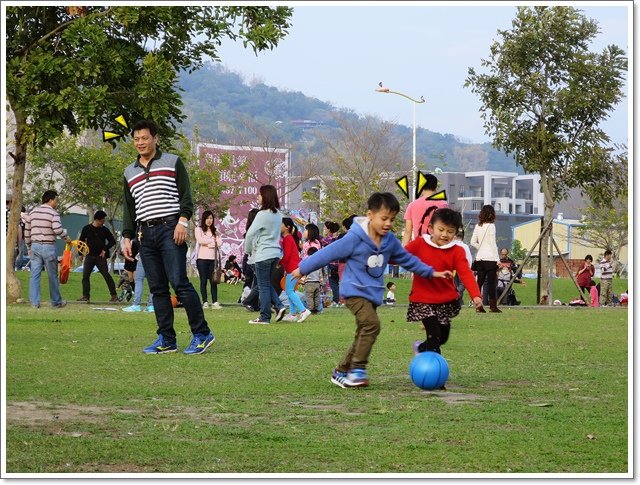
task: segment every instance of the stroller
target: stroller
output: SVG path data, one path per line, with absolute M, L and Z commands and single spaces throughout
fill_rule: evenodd
M 123 301 L 130 301 L 133 296 L 134 290 L 134 283 L 129 280 L 127 272 L 123 272 L 120 276 L 119 283 L 118 281 L 117 289 L 121 289 L 120 294 L 118 297 L 118 301 L 122 302 Z
M 236 285 L 240 282 L 243 281 L 241 269 L 236 261 L 236 255 L 231 255 L 228 259 L 225 265 L 224 270 L 226 283 Z
M 512 271 L 508 267 L 503 267 L 498 271 L 497 278 L 497 282 L 496 291 L 498 296 L 502 294 L 504 290 L 509 284 L 513 275 Z M 516 299 L 516 295 L 512 285 L 503 299 L 501 304 L 508 306 L 516 306 L 522 303 Z

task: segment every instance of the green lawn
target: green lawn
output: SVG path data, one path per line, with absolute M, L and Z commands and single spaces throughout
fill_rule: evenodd
M 399 474 L 516 473 L 603 474 L 630 477 L 629 449 L 628 314 L 624 308 L 511 308 L 500 314 L 477 314 L 466 307 L 454 321 L 450 340 L 442 349 L 451 369 L 446 393 L 416 389 L 408 377 L 412 341 L 425 335 L 419 324 L 405 322 L 406 307 L 379 308 L 383 329 L 373 351 L 369 368 L 371 384 L 367 389 L 340 389 L 329 382 L 331 371 L 353 339 L 354 321 L 347 308 L 329 309 L 301 324 L 289 323 L 255 326 L 246 323 L 254 315 L 233 304 L 241 288 L 221 285 L 222 310 L 207 310 L 206 316 L 218 340 L 204 355 L 188 356 L 181 353 L 149 356 L 140 351 L 156 337 L 154 315 L 95 310 L 98 305 L 70 304 L 63 310 L 33 309 L 26 303 L 6 306 L 6 473 L 272 473 Z M 182 350 L 191 340 L 184 312 L 177 310 L 178 344 Z M 76 300 L 80 276 L 75 274 L 62 291 L 67 300 Z M 99 275 L 93 277 L 96 299 L 107 289 Z M 408 280 L 399 280 L 398 297 L 406 299 Z

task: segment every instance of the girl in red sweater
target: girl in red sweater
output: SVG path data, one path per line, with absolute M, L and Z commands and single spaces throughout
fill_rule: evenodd
M 464 249 L 454 241 L 458 230 L 463 227 L 461 213 L 448 208 L 442 208 L 435 211 L 429 224 L 429 231 L 406 245 L 405 249 L 433 267 L 434 271 L 455 270 L 470 295 L 476 308 L 482 309 L 482 300 L 480 291 L 469 265 Z M 427 335 L 426 341 L 416 341 L 413 345 L 414 353 L 429 351 L 441 353 L 440 347 L 448 340 L 451 326 L 451 319 L 460 313 L 459 294 L 452 280 L 441 278 L 425 279 L 414 273 L 412 288 L 409 298 L 408 321 L 422 321 Z
M 291 218 L 283 216 L 281 228 L 281 242 L 283 253 L 280 263 L 285 271 L 285 292 L 289 300 L 290 314 L 283 318 L 284 321 L 291 321 L 302 322 L 311 315 L 311 311 L 306 308 L 300 299 L 295 290 L 297 279 L 292 277 L 291 274 L 300 264 L 299 244 L 294 234 L 297 234 L 297 230 Z

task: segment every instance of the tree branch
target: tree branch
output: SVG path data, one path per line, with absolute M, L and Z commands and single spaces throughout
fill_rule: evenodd
M 60 31 L 65 29 L 72 23 L 77 19 L 73 18 L 59 25 L 54 29 L 35 41 L 30 45 L 16 52 L 16 57 L 17 57 L 30 51 L 37 45 L 48 39 Z M 92 14 L 88 14 L 96 18 L 105 15 L 109 13 L 113 10 L 113 7 L 108 7 L 106 10 Z

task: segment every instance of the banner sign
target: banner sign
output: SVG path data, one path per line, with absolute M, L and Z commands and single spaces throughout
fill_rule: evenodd
M 286 191 L 290 159 L 290 150 L 278 148 L 252 147 L 199 143 L 196 150 L 202 167 L 207 160 L 212 163 L 214 168 L 219 164 L 222 155 L 227 154 L 232 157 L 231 169 L 220 170 L 220 181 L 229 187 L 222 192 L 222 197 L 225 202 L 230 202 L 226 215 L 220 220 L 215 221 L 216 228 L 222 239 L 221 251 L 223 256 L 223 265 L 231 254 L 236 255 L 239 265 L 242 261 L 244 237 L 248 212 L 251 208 L 258 207 L 258 195 L 260 186 L 269 184 L 275 186 L 280 197 L 281 208 L 286 205 L 283 195 Z M 197 208 L 199 214 L 207 208 Z M 248 168 L 241 168 L 246 164 Z

